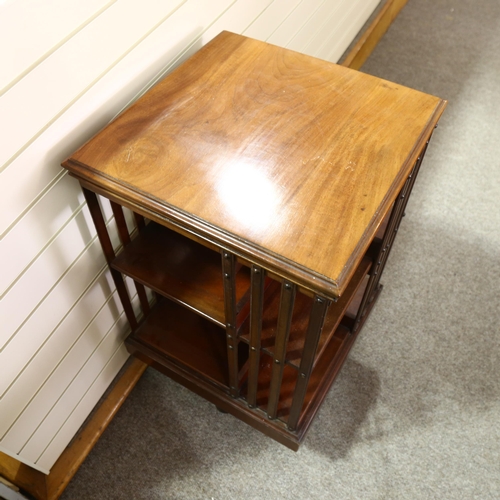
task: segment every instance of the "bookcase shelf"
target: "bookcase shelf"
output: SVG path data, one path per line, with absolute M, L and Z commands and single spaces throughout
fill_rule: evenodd
M 225 328 L 223 278 L 221 270 L 221 258 L 220 254 L 154 222 L 150 222 L 138 235 L 111 263 L 112 267 L 160 294 L 190 309 L 218 325 Z M 250 284 L 248 268 L 241 268 L 236 277 L 237 312 L 239 312 L 247 300 Z

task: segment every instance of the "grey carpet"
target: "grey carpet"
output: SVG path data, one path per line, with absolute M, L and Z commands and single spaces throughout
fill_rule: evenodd
M 500 499 L 500 90 L 500 2 L 496 0 L 410 0 L 362 70 L 447 99 L 451 102 L 432 141 L 383 280 L 385 288 L 366 326 L 298 453 L 294 453 L 232 417 L 218 413 L 212 405 L 152 370 L 148 370 L 64 493 L 63 500 L 96 499 L 407 499 Z

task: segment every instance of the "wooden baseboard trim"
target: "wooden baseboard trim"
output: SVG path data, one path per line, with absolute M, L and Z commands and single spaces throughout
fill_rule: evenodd
M 346 57 L 341 63 L 341 65 L 353 69 L 359 69 L 367 59 L 388 29 L 391 24 L 408 1 L 409 0 L 387 0 L 385 4 L 378 14 Z
M 58 499 L 80 466 L 122 405 L 148 366 L 138 359 L 132 359 L 128 367 L 113 387 L 106 398 L 101 404 L 87 423 L 78 433 L 56 462 L 48 475 L 32 468 L 7 455 L 0 452 L 0 475 L 31 495 L 38 500 L 54 500 Z

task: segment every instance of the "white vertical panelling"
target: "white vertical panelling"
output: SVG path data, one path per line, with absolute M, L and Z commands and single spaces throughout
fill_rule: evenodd
M 339 32 L 339 36 L 331 36 L 327 42 L 326 40 L 318 53 L 317 57 L 323 58 L 330 61 L 338 61 L 346 50 L 380 2 L 380 0 L 359 0 L 356 4 L 346 15 L 342 21 L 342 28 Z
M 37 462 L 40 456 L 50 442 L 46 436 L 53 434 L 53 429 L 60 429 L 72 411 L 78 404 L 89 388 L 89 380 L 95 380 L 106 363 L 123 343 L 127 332 L 126 325 L 121 323 L 122 328 L 112 331 L 101 340 L 85 364 L 71 381 L 67 388 L 57 401 L 51 410 L 30 439 L 25 445 L 22 450 L 22 454 L 29 460 Z M 40 403 L 40 400 L 35 400 L 34 406 Z M 32 426 L 28 426 L 30 431 Z
M 0 174 L 0 237 L 2 237 L 36 201 L 61 175 L 60 163 L 80 145 L 104 125 L 151 81 L 156 79 L 158 74 L 175 64 L 180 56 L 203 31 L 203 27 L 206 23 L 208 8 L 203 0 L 191 0 L 184 4 L 128 54 L 117 63 L 54 122 L 47 127 Z M 224 2 L 217 6 L 214 1 L 210 6 L 211 15 L 216 19 L 222 14 L 229 2 Z M 64 58 L 59 64 L 63 68 L 65 63 Z M 196 45 L 193 50 L 201 47 Z
M 27 363 L 22 357 L 15 368 L 13 380 L 9 389 L 0 400 L 0 413 L 3 417 L 0 421 L 0 439 L 4 436 L 47 379 L 80 337 L 82 327 L 86 328 L 89 318 L 92 322 L 94 317 L 109 298 L 114 288 L 109 271 L 103 271 L 54 329 L 53 333 L 44 341 L 45 335 L 41 335 L 39 340 L 35 339 L 34 346 L 30 345 L 31 351 L 26 357 L 32 360 Z
M 15 50 L 0 50 L 0 95 L 32 69 L 46 57 L 92 20 L 117 0 L 87 0 L 83 2 L 76 0 L 26 0 L 22 2 L 18 1 L 4 6 L 0 5 L 0 47 L 15 47 Z M 22 18 L 22 30 L 18 25 Z
M 122 310 L 116 291 L 104 304 L 98 313 L 83 333 L 68 351 L 47 380 L 29 403 L 3 438 L 2 443 L 14 451 L 19 453 L 26 443 L 26 436 L 32 436 L 40 424 L 32 415 L 51 415 L 49 419 L 44 420 L 44 424 L 41 428 L 42 433 L 37 433 L 36 446 L 30 438 L 29 450 L 39 449 L 41 440 L 48 435 L 46 428 L 54 417 L 52 410 L 56 404 L 61 404 L 60 393 L 61 380 L 72 387 L 71 391 L 67 390 L 64 394 L 71 393 L 71 397 L 78 397 L 78 393 L 75 389 L 73 383 L 78 374 L 81 383 L 85 383 L 85 378 L 92 380 L 93 378 L 85 376 L 85 370 L 91 369 L 88 361 L 99 352 L 98 357 L 109 359 L 105 352 L 99 349 L 105 338 L 109 344 L 122 344 L 122 335 L 114 336 L 108 333 Z M 63 406 L 68 406 L 67 395 Z M 32 454 L 25 453 L 28 460 Z M 60 428 L 60 424 L 51 427 Z M 40 455 L 40 451 L 33 461 Z
M 123 344 L 116 351 L 113 356 L 107 363 L 87 391 L 76 407 L 70 412 L 68 417 L 62 426 L 50 441 L 40 457 L 37 461 L 37 467 L 49 470 L 75 434 L 78 430 L 87 416 L 98 402 L 100 397 L 110 384 L 118 371 L 122 367 L 128 356 L 127 352 Z M 126 321 L 122 320 L 112 334 L 119 335 L 126 326 Z
M 113 4 L 92 22 L 81 30 L 66 43 L 0 97 L 0 128 L 3 132 L 4 147 L 0 148 L 0 165 L 8 164 L 18 153 L 28 143 L 101 77 L 152 30 L 164 21 L 181 2 L 181 0 L 143 0 L 139 9 L 136 0 L 122 0 Z
M 0 333 L 0 357 L 6 345 L 26 319 L 26 310 L 34 311 L 38 305 L 60 279 L 85 248 L 90 238 L 94 236 L 95 230 L 92 226 L 92 221 L 86 205 L 64 228 L 58 236 L 44 251 L 1 300 L 0 305 L 0 317 L 2 317 L 2 329 Z M 0 394 L 4 393 L 0 384 Z
M 0 277 L 0 314 L 3 320 L 0 335 L 0 449 L 47 473 L 127 358 L 122 342 L 126 323 L 116 299 L 109 273 L 79 188 L 59 167 L 60 162 L 146 89 L 224 29 L 330 59 L 340 55 L 379 0 L 212 0 L 146 0 L 140 4 L 132 0 L 92 0 L 82 3 L 75 0 L 19 0 L 5 6 L 10 31 L 0 31 L 0 42 L 6 38 L 21 51 L 0 80 L 0 126 L 3 132 L 0 159 L 4 165 L 0 175 L 0 260 L 10 263 Z M 37 24 L 37 30 L 23 30 L 23 39 L 11 31 L 22 10 L 24 25 Z M 102 204 L 115 245 L 118 241 L 108 202 Z M 8 90 L 1 95 L 1 87 L 7 81 Z M 42 26 L 49 13 L 54 15 Z
M 352 38 L 349 38 L 345 35 L 351 33 L 353 38 L 380 1 L 378 0 L 355 0 L 351 2 L 340 4 L 337 8 L 332 10 L 325 18 L 322 25 L 316 31 L 314 36 L 304 50 L 309 54 L 325 59 L 337 61 L 350 43 Z
M 287 47 L 293 50 L 300 51 L 307 53 L 306 51 L 309 44 L 314 37 L 316 32 L 323 24 L 324 19 L 333 11 L 336 11 L 342 5 L 346 3 L 335 0 L 326 0 L 319 5 L 319 6 L 312 14 L 287 44 Z
M 284 47 L 289 47 L 289 44 L 297 33 L 307 22 L 325 0 L 303 0 L 276 29 L 267 40 L 270 43 Z
M 0 261 L 9 262 L 9 266 L 5 266 L 0 275 L 0 299 L 5 294 L 7 289 L 19 278 L 30 264 L 44 249 L 47 244 L 64 226 L 71 218 L 77 210 L 81 208 L 84 202 L 83 194 L 77 181 L 66 174 L 52 189 L 48 191 L 26 215 L 0 242 Z

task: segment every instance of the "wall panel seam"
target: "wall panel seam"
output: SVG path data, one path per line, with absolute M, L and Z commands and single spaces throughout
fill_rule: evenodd
M 40 200 L 51 188 L 55 186 L 63 176 L 68 175 L 66 170 L 61 169 L 61 171 L 54 177 L 52 181 L 47 184 L 39 193 L 35 199 L 26 206 L 26 207 L 19 215 L 0 235 L 0 242 L 13 228 Z
M 43 419 L 41 419 L 32 433 L 26 440 L 24 445 L 18 453 L 21 454 L 24 448 L 46 419 L 53 409 L 64 395 L 65 395 L 72 383 L 78 376 L 85 367 L 87 362 L 93 355 L 99 347 L 108 337 L 113 329 L 124 315 L 123 311 L 122 311 L 103 337 L 90 354 L 85 362 L 74 376 L 68 383 L 65 389 L 59 395 L 59 396 L 51 407 L 47 412 Z M 17 421 L 27 408 L 25 408 L 18 416 L 9 428 L 9 430 L 14 426 Z M 112 300 L 115 292 L 113 292 L 105 304 Z M 137 302 L 137 293 L 132 299 L 132 301 Z M 80 400 L 81 400 L 93 384 L 91 384 L 87 389 L 87 390 Z M 8 432 L 8 431 L 2 436 L 2 440 Z
M 82 203 L 73 213 L 69 219 L 63 224 L 41 248 L 39 251 L 3 292 L 0 295 L 0 301 L 22 277 L 39 257 L 54 241 L 71 221 L 73 221 L 86 205 L 83 201 Z
M 42 127 L 20 148 L 0 167 L 0 173 L 6 169 L 14 160 L 63 114 L 91 88 L 122 60 L 143 41 L 149 36 L 164 22 L 172 15 L 183 5 L 189 0 L 185 0 L 181 3 L 159 22 L 156 24 L 135 42 L 124 52 L 96 78 L 79 93 L 65 106 L 58 112 Z
M 67 421 L 72 415 L 86 395 L 91 389 L 100 375 L 106 368 L 111 361 L 118 350 L 123 347 L 123 341 L 113 352 L 112 354 L 96 376 L 93 381 L 82 395 L 78 402 L 60 425 L 61 429 Z M 123 320 L 124 316 L 124 312 L 122 312 L 96 347 L 91 355 L 89 356 L 88 361 L 98 348 L 108 337 L 119 322 Z M 54 403 L 53 408 L 69 388 L 71 384 L 85 366 L 84 364 L 68 385 L 65 391 L 63 391 L 57 401 Z M 52 437 L 40 454 L 35 462 L 37 462 L 50 445 L 57 435 L 57 431 Z M 50 413 L 49 411 L 46 416 L 40 422 L 36 429 L 19 452 L 20 455 L 27 444 L 36 431 L 48 416 Z M 138 297 L 137 294 L 131 299 L 136 310 L 138 305 Z
M 210 23 L 187 47 L 153 78 L 123 107 L 116 113 L 110 121 L 111 122 L 117 118 L 122 113 L 151 88 L 155 85 L 179 64 L 181 63 L 186 54 L 188 54 L 191 49 L 214 24 L 240 0 L 233 0 L 233 2 Z M 269 6 L 273 2 L 270 2 Z
M 62 39 L 42 56 L 29 66 L 15 78 L 0 90 L 0 97 L 21 80 L 34 69 L 68 41 L 80 31 L 92 22 L 118 0 L 111 0 L 110 2 L 96 12 L 69 34 Z
M 66 314 L 64 315 L 51 332 L 18 374 L 12 381 L 0 397 L 0 402 L 12 386 L 24 372 L 28 366 L 50 339 L 53 334 L 66 319 L 67 317 L 74 309 L 89 290 L 103 275 L 108 269 L 107 263 L 101 269 L 96 276 L 79 296 L 72 307 L 68 309 Z M 103 305 L 87 324 L 82 331 L 82 334 L 88 327 L 95 317 L 102 309 L 114 292 L 112 291 L 107 297 Z M 51 372 L 52 373 L 57 368 L 64 357 L 63 357 Z M 1 440 L 8 431 L 8 429 L 0 438 Z M 32 396 L 34 397 L 39 390 Z M 80 337 L 74 341 L 76 342 Z M 50 373 L 47 377 L 50 377 Z M 32 397 L 30 400 L 27 404 L 31 401 Z M 71 347 L 67 350 L 71 349 Z
M 67 267 L 65 272 L 56 280 L 44 296 L 41 298 L 37 304 L 24 319 L 20 325 L 16 329 L 5 343 L 0 350 L 1 354 L 5 348 L 11 341 L 17 333 L 24 325 L 45 300 L 52 292 L 53 290 L 68 273 L 72 269 L 76 263 L 95 241 L 97 241 L 97 235 L 95 235 L 84 247 L 71 264 Z M 114 218 L 110 218 L 106 224 L 107 228 L 114 220 Z M 121 246 L 116 248 L 117 250 L 122 247 Z
M 303 0 L 303 1 L 298 3 L 282 20 L 275 28 L 266 38 L 266 41 L 273 36 L 273 35 L 286 21 L 296 10 L 298 8 L 307 0 Z
M 286 47 L 289 47 L 293 42 L 297 36 L 300 32 L 307 24 L 316 13 L 319 10 L 328 2 L 328 0 L 324 0 L 320 5 L 318 5 L 316 9 L 312 12 L 310 14 L 299 29 L 298 29 L 293 37 L 287 42 Z

